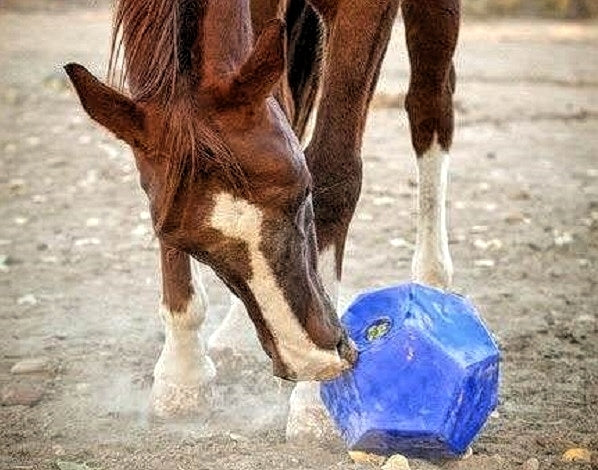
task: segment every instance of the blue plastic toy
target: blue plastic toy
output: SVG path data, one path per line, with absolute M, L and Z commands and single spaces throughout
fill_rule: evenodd
M 472 305 L 464 297 L 416 284 L 406 284 L 366 293 L 357 298 L 342 318 L 342 322 L 359 350 L 359 358 L 354 368 L 335 380 L 321 383 L 321 397 L 350 449 L 385 455 L 400 453 L 409 457 L 437 458 L 458 456 L 464 453 L 497 405 L 499 374 L 499 351 L 495 342 Z

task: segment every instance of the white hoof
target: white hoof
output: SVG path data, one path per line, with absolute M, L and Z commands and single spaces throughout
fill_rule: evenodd
M 287 422 L 286 433 L 287 441 L 300 443 L 319 442 L 338 438 L 338 433 L 320 397 L 320 388 L 318 382 L 299 382 L 294 388 L 289 401 L 289 413 Z
M 163 418 L 195 416 L 205 411 L 211 407 L 212 403 L 212 388 L 210 383 L 204 383 L 192 385 L 185 385 L 173 383 L 169 383 L 165 381 L 155 381 L 152 388 L 151 401 L 151 410 L 154 415 Z

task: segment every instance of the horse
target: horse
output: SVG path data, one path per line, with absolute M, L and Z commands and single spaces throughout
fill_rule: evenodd
M 458 37 L 460 14 L 459 0 L 252 0 L 117 0 L 112 59 L 122 51 L 129 94 L 101 83 L 79 64 L 65 66 L 87 114 L 132 147 L 142 186 L 148 196 L 154 230 L 161 246 L 162 298 L 160 313 L 165 329 L 165 344 L 154 371 L 151 402 L 155 413 L 167 416 L 195 411 L 205 405 L 215 370 L 199 334 L 208 302 L 199 278 L 192 276 L 190 258 L 208 265 L 224 282 L 236 299 L 222 326 L 209 341 L 210 352 L 242 350 L 238 329 L 250 317 L 263 350 L 270 356 L 275 376 L 299 381 L 291 396 L 287 433 L 288 439 L 321 438 L 330 426 L 318 396 L 317 381 L 335 377 L 354 364 L 358 354 L 339 323 L 335 306 L 342 274 L 343 255 L 348 229 L 360 194 L 362 178 L 361 147 L 367 113 L 396 16 L 401 8 L 412 70 L 406 104 L 418 172 L 418 206 L 416 247 L 412 265 L 413 280 L 448 289 L 452 278 L 445 212 L 449 154 L 454 128 L 452 98 L 456 83 L 452 60 Z M 309 120 L 314 123 L 310 139 L 306 138 Z M 222 348 L 218 343 L 227 336 L 230 342 Z M 302 150 L 299 139 L 309 140 Z

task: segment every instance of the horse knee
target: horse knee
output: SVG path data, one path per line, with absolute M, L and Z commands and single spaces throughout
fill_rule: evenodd
M 455 81 L 454 72 L 448 74 L 443 82 L 420 85 L 416 84 L 411 86 L 405 100 L 405 107 L 409 117 L 412 142 L 418 156 L 422 155 L 430 149 L 435 139 L 442 149 L 448 150 L 452 143 L 454 127 L 453 93 Z

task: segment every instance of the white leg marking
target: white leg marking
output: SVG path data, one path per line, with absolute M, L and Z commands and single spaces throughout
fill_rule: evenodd
M 340 292 L 340 282 L 337 275 L 336 254 L 336 247 L 332 245 L 320 253 L 318 260 L 318 270 L 327 291 L 338 313 L 338 307 Z
M 336 351 L 323 350 L 317 347 L 311 340 L 291 310 L 266 259 L 260 249 L 262 220 L 262 214 L 259 208 L 241 199 L 236 199 L 225 193 L 217 195 L 211 221 L 212 226 L 227 236 L 244 241 L 248 246 L 252 276 L 248 284 L 259 305 L 266 324 L 273 337 L 280 356 L 289 369 L 295 373 L 297 380 L 320 378 L 337 375 L 340 370 L 344 370 L 346 366 Z
M 208 349 L 210 357 L 214 359 L 216 363 L 225 362 L 235 364 L 242 363 L 257 363 L 266 361 L 267 357 L 260 347 L 259 343 L 255 334 L 253 334 L 253 325 L 243 304 L 237 297 L 232 294 L 230 296 L 230 309 L 222 322 L 210 337 L 208 341 Z
M 448 174 L 449 154 L 440 148 L 435 137 L 432 147 L 422 156 L 417 159 L 418 181 L 418 206 L 416 247 L 412 265 L 412 276 L 415 281 L 441 288 L 449 288 L 452 282 L 453 267 L 449 251 L 446 216 L 446 201 Z
M 197 294 L 189 303 L 186 309 L 181 312 L 172 312 L 163 304 L 160 309 L 160 314 L 165 330 L 165 342 L 160 356 L 154 370 L 154 383 L 152 389 L 152 404 L 153 412 L 160 416 L 168 416 L 195 413 L 204 407 L 211 400 L 211 391 L 210 384 L 215 375 L 215 369 L 210 359 L 206 354 L 203 340 L 200 335 L 200 328 L 205 318 L 207 300 L 203 287 L 196 290 Z

